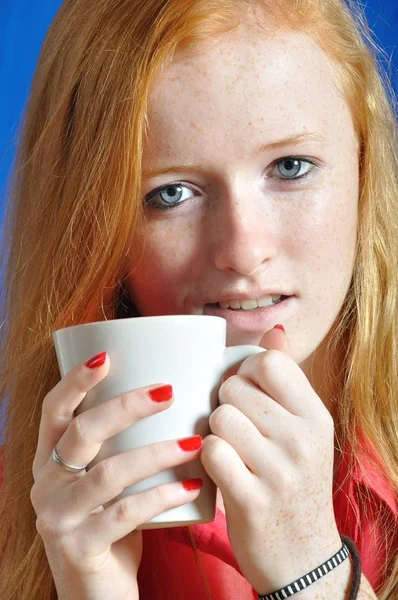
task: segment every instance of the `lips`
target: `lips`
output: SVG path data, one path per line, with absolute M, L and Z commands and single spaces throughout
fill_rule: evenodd
M 262 332 L 272 328 L 278 323 L 282 323 L 293 316 L 298 307 L 298 298 L 295 296 L 284 296 L 284 299 L 270 306 L 250 310 L 225 308 L 221 308 L 218 303 L 206 304 L 203 308 L 202 314 L 206 315 L 217 316 L 225 319 L 229 325 L 236 329 L 243 331 Z

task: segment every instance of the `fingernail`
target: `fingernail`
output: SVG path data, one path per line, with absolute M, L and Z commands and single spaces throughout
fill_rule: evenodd
M 203 482 L 201 478 L 195 478 L 197 479 L 192 479 L 186 480 L 181 482 L 185 490 L 189 491 L 196 490 L 202 488 L 203 484 Z
M 173 390 L 172 385 L 163 385 L 148 391 L 148 394 L 153 401 L 158 403 L 167 401 L 171 399 L 173 394 Z
M 278 324 L 273 328 L 278 329 L 282 330 L 285 334 L 285 329 L 283 325 L 282 324 Z
M 202 438 L 199 434 L 195 436 L 186 438 L 178 440 L 178 443 L 181 449 L 185 451 L 191 451 L 198 450 L 202 445 Z
M 91 369 L 97 368 L 101 366 L 105 363 L 107 353 L 106 352 L 102 352 L 89 360 L 85 363 L 85 366 Z

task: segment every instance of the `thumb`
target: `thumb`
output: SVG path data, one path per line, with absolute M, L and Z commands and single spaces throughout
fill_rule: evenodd
M 262 337 L 258 345 L 268 350 L 274 349 L 286 353 L 288 356 L 293 357 L 293 353 L 284 328 L 283 325 L 276 325 L 274 328 L 266 332 Z M 231 376 L 236 374 L 243 360 L 226 371 L 222 379 L 222 382 L 226 381 Z
M 286 354 L 291 357 L 293 357 L 293 352 L 289 342 L 283 325 L 276 325 L 274 328 L 266 332 L 262 337 L 258 345 L 268 350 L 277 350 L 282 352 Z

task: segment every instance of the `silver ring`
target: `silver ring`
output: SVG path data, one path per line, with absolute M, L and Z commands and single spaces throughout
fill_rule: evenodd
M 73 473 L 79 473 L 85 470 L 87 466 L 88 465 L 80 467 L 72 465 L 64 461 L 59 455 L 56 449 L 56 447 L 54 447 L 52 451 L 52 459 L 60 466 L 67 471 Z

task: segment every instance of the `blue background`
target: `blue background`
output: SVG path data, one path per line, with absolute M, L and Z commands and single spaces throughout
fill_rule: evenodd
M 61 0 L 0 0 L 0 223 L 3 216 L 6 180 L 11 167 L 15 151 L 15 139 L 20 116 L 28 96 L 31 80 L 40 48 L 47 29 L 62 2 Z M 394 0 L 368 0 L 366 10 L 370 26 L 374 31 L 380 44 L 391 58 L 392 78 L 395 89 L 398 89 L 398 30 L 398 3 Z

